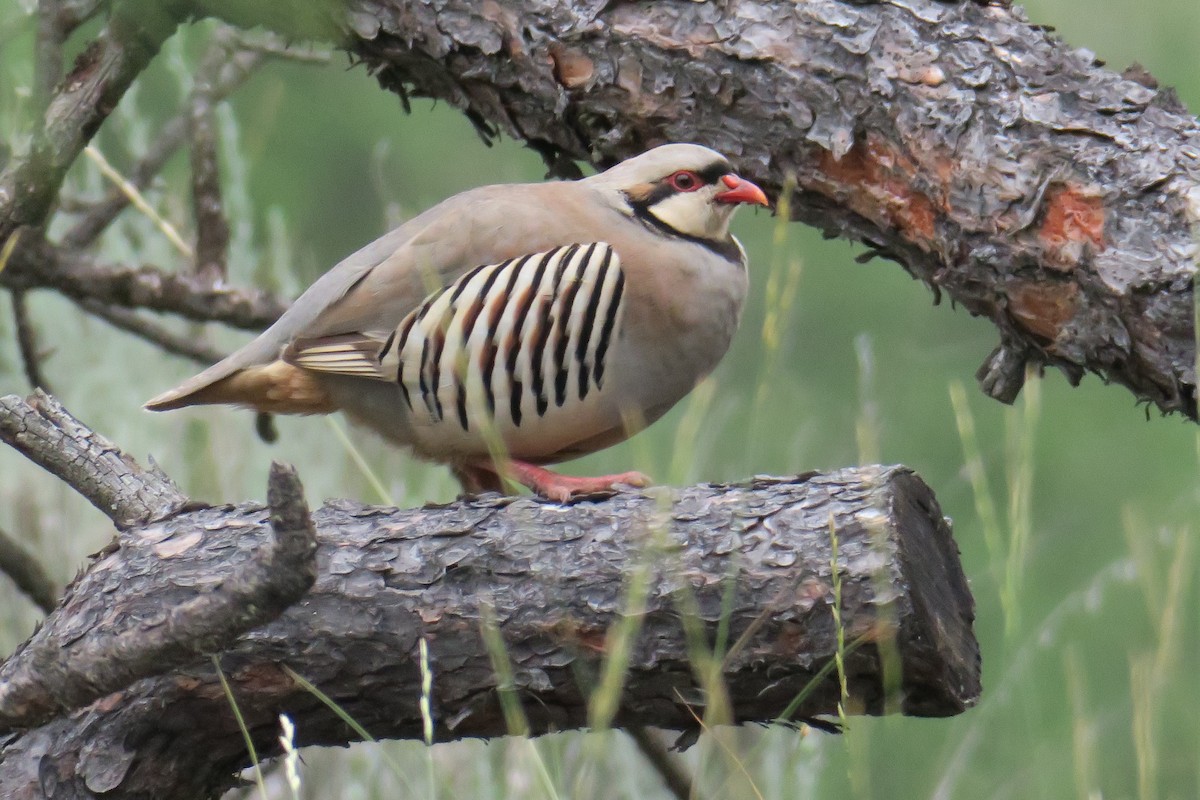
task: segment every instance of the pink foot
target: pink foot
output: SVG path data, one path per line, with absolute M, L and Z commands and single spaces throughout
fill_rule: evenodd
M 639 488 L 651 485 L 650 479 L 640 472 L 628 472 L 612 475 L 589 477 L 577 477 L 561 475 L 550 470 L 523 461 L 513 460 L 506 464 L 514 480 L 542 497 L 559 502 L 566 502 L 577 497 L 599 494 L 609 494 L 619 491 L 618 486 L 630 486 Z

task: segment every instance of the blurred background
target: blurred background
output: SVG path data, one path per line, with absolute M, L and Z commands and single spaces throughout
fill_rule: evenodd
M 985 687 L 981 705 L 954 719 L 853 718 L 844 737 L 769 728 L 719 731 L 681 756 L 705 798 L 1192 798 L 1200 796 L 1200 569 L 1200 440 L 1196 426 L 1137 407 L 1128 392 L 1090 376 L 1074 389 L 1055 371 L 1031 382 L 1013 409 L 978 393 L 972 374 L 997 341 L 993 326 L 945 303 L 934 308 L 930 292 L 890 262 L 853 263 L 863 248 L 744 211 L 734 225 L 751 257 L 752 297 L 733 350 L 713 377 L 657 425 L 629 442 L 568 466 L 568 472 L 643 470 L 662 483 L 730 480 L 871 462 L 908 464 L 934 488 L 953 526 L 976 599 Z M 410 116 L 365 73 L 335 52 L 328 65 L 270 62 L 219 110 L 222 169 L 232 232 L 230 279 L 295 295 L 327 267 L 392 226 L 455 192 L 484 183 L 540 179 L 545 170 L 536 154 L 509 140 L 486 148 L 463 116 L 449 108 L 416 101 Z M 48 292 L 29 297 L 50 383 L 69 410 L 141 459 L 151 456 L 193 496 L 216 502 L 262 499 L 271 459 L 297 464 L 311 503 L 335 496 L 382 501 L 341 438 L 344 430 L 397 505 L 451 500 L 458 489 L 444 469 L 420 464 L 336 420 L 278 419 L 279 443 L 259 442 L 250 415 L 216 408 L 151 416 L 140 403 L 198 369 L 106 326 Z M 404 742 L 305 753 L 302 796 L 316 798 L 450 797 L 539 798 L 667 797 L 666 791 L 622 733 L 437 745 Z M 1042 0 L 1026 4 L 1028 16 L 1120 69 L 1137 60 L 1195 110 L 1200 108 L 1195 52 L 1200 44 L 1200 4 L 1188 0 Z M 0 527 L 30 546 L 63 584 L 111 536 L 108 521 L 63 485 L 7 450 L 0 450 Z M 102 130 L 96 145 L 120 169 L 130 166 L 184 91 L 210 29 L 197 24 L 176 36 Z M 0 10 L 0 140 L 19 147 L 32 73 L 30 0 Z M 179 265 L 182 257 L 141 215 L 128 210 L 103 238 L 98 252 L 115 263 Z M 147 196 L 157 210 L 186 233 L 192 224 L 182 151 Z M 0 650 L 8 653 L 31 633 L 41 613 L 0 577 Z M 0 393 L 27 393 L 6 298 L 0 316 Z M 69 196 L 96 197 L 107 187 L 95 167 L 81 159 L 67 183 Z M 248 337 L 213 326 L 188 332 L 228 351 Z

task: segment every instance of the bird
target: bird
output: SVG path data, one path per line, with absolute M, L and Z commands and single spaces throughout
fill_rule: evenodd
M 594 477 L 568 476 L 545 468 L 619 443 L 661 417 L 717 366 L 737 330 L 748 288 L 747 253 L 728 228 L 739 205 L 771 206 L 762 188 L 737 174 L 727 157 L 700 144 L 672 143 L 655 147 L 590 176 L 571 181 L 483 186 L 453 195 L 352 254 L 321 276 L 261 335 L 219 362 L 145 404 L 153 412 L 206 404 L 229 404 L 267 413 L 322 414 L 338 411 L 423 460 L 447 464 L 467 492 L 502 491 L 511 480 L 550 500 L 561 501 L 650 484 L 638 471 Z

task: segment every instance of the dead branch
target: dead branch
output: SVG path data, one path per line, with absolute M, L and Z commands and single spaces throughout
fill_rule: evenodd
M 266 291 L 212 283 L 190 274 L 168 271 L 148 265 L 133 267 L 103 264 L 83 253 L 61 249 L 22 230 L 19 244 L 13 251 L 6 267 L 0 271 L 0 285 L 10 289 L 52 289 L 74 300 L 90 299 L 104 304 L 146 309 L 174 314 L 190 320 L 204 322 L 215 321 L 240 329 L 259 330 L 271 324 L 287 307 L 286 301 Z
M 43 353 L 39 344 L 39 338 L 29 315 L 25 292 L 19 290 L 11 292 L 11 303 L 13 314 L 14 328 L 19 351 L 27 380 L 33 389 L 40 388 L 47 392 L 52 391 L 42 368 Z
M 427 640 L 434 675 L 432 698 L 436 741 L 507 733 L 484 626 L 490 618 L 502 636 L 516 694 L 532 733 L 587 726 L 591 689 L 603 665 L 613 625 L 623 615 L 630 575 L 645 574 L 646 596 L 613 724 L 692 730 L 707 710 L 729 709 L 728 722 L 775 721 L 802 691 L 812 690 L 790 715 L 792 719 L 832 713 L 839 696 L 837 676 L 816 677 L 838 649 L 832 613 L 831 529 L 838 535 L 841 614 L 851 648 L 845 659 L 852 711 L 879 713 L 892 706 L 915 715 L 954 715 L 975 702 L 979 691 L 979 653 L 971 630 L 972 604 L 950 531 L 928 487 L 905 468 L 866 467 L 824 474 L 618 496 L 569 506 L 489 495 L 442 506 L 398 510 L 334 501 L 312 515 L 318 533 L 317 580 L 311 591 L 279 617 L 223 650 L 220 660 L 260 755 L 276 753 L 277 715 L 284 711 L 296 721 L 300 744 L 345 743 L 353 732 L 291 676 L 293 672 L 312 682 L 376 737 L 421 737 L 419 639 Z M 0 739 L 0 795 L 63 797 L 215 797 L 248 760 L 230 708 L 209 662 L 196 660 L 128 685 L 87 707 Z M 272 536 L 269 510 L 254 504 L 186 512 L 119 533 L 118 544 L 85 571 L 35 637 L 39 650 L 63 649 L 79 672 L 87 662 L 77 643 L 161 621 L 170 609 L 201 601 L 235 566 L 254 558 Z M 694 647 L 710 648 L 725 615 L 732 647 L 716 657 L 724 689 L 700 688 Z M 900 663 L 900 698 L 885 702 L 879 647 L 892 641 Z M 54 774 L 54 785 L 38 784 L 38 775 Z M 703 642 L 690 641 L 687 629 L 700 631 Z
M 355 0 L 349 46 L 395 93 L 441 98 L 464 110 L 488 139 L 501 131 L 531 144 L 553 165 L 568 157 L 608 164 L 669 140 L 699 141 L 731 155 L 747 176 L 778 193 L 790 175 L 798 187 L 789 207 L 794 218 L 866 244 L 872 253 L 899 261 L 913 276 L 997 325 L 1002 343 L 980 373 L 986 392 L 1007 402 L 1017 396 L 1028 363 L 1058 365 L 1075 382 L 1088 370 L 1128 387 L 1140 399 L 1197 419 L 1192 285 L 1197 263 L 1193 229 L 1200 216 L 1200 127 L 1172 93 L 1137 74 L 1126 79 L 1026 20 L 1022 9 L 982 4 L 903 0 L 869 4 L 838 1 L 742 0 L 726 3 L 484 3 L 456 0 L 435 6 L 410 0 Z
M 272 467 L 268 488 L 270 538 L 245 561 L 206 576 L 192 576 L 191 585 L 204 587 L 185 598 L 168 589 L 160 595 L 158 613 L 114 614 L 115 608 L 94 608 L 95 598 L 83 598 L 74 584 L 58 620 L 80 619 L 101 612 L 104 621 L 65 637 L 62 632 L 43 627 L 0 667 L 0 732 L 35 725 L 125 688 L 142 677 L 160 675 L 173 668 L 195 662 L 201 656 L 230 647 L 242 635 L 274 619 L 307 592 L 315 580 L 316 535 L 295 470 L 277 464 Z M 164 560 L 194 543 L 187 540 L 147 542 Z M 99 566 L 114 556 L 113 547 L 100 554 Z M 108 569 L 93 565 L 101 574 Z M 143 528 L 141 536 L 153 539 Z M 194 530 L 193 539 L 203 535 Z
M 188 502 L 172 481 L 155 468 L 150 471 L 144 469 L 107 439 L 89 429 L 72 416 L 53 397 L 36 390 L 26 401 L 13 394 L 0 398 L 0 439 L 72 487 L 121 528 L 164 517 L 184 507 Z
M 59 591 L 42 566 L 32 554 L 16 540 L 0 528 L 0 571 L 11 579 L 18 589 L 47 614 L 53 610 L 57 602 Z
M 220 179 L 216 124 L 216 88 L 208 76 L 217 73 L 233 54 L 237 41 L 237 35 L 230 29 L 222 29 L 215 34 L 206 60 L 200 65 L 189 103 L 190 119 L 190 157 L 193 212 L 196 223 L 196 241 L 193 272 L 213 282 L 224 281 L 227 276 L 226 259 L 230 236 L 229 224 L 225 218 Z

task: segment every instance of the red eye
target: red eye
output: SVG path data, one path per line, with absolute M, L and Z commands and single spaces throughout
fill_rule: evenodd
M 702 182 L 698 176 L 693 171 L 682 170 L 671 175 L 668 179 L 669 184 L 676 190 L 682 192 L 691 192 L 697 190 L 702 186 Z

